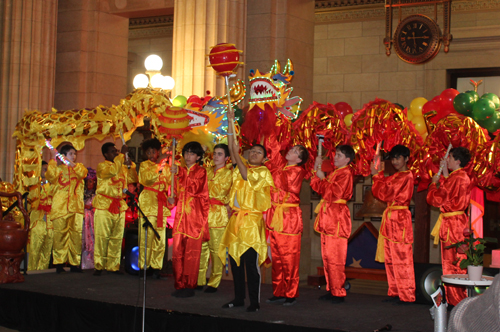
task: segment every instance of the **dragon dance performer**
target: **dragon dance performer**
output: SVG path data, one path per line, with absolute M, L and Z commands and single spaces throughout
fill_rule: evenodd
M 389 286 L 387 295 L 392 298 L 386 301 L 415 302 L 415 282 L 412 245 L 413 239 L 412 217 L 409 208 L 414 188 L 414 181 L 412 172 L 408 169 L 407 164 L 411 151 L 403 145 L 396 145 L 391 150 L 389 155 L 392 164 L 397 172 L 391 176 L 385 177 L 382 168 L 378 169 L 374 161 L 371 165 L 373 180 L 372 192 L 376 198 L 388 204 L 384 212 L 379 232 L 376 260 L 385 264 L 386 272 Z
M 267 302 L 284 302 L 284 306 L 294 305 L 298 296 L 300 255 L 301 247 L 301 237 L 303 229 L 302 212 L 299 206 L 300 202 L 300 192 L 306 172 L 302 166 L 307 162 L 309 155 L 307 149 L 300 145 L 293 146 L 284 157 L 280 154 L 280 145 L 274 133 L 264 142 L 269 154 L 269 160 L 265 164 L 271 172 L 275 186 L 271 191 L 271 199 L 272 205 L 267 215 L 266 226 L 269 231 L 271 245 L 272 267 L 273 295 Z
M 36 198 L 38 201 L 37 203 L 33 202 L 32 206 L 36 208 L 31 211 L 30 216 L 31 224 L 29 245 L 28 248 L 29 255 L 28 266 L 28 270 L 41 270 L 48 269 L 49 265 L 52 248 L 53 238 L 53 227 L 50 221 L 49 214 L 51 209 L 52 199 L 51 185 L 47 181 L 45 175 L 49 164 L 45 161 L 42 161 L 40 195 Z
M 321 244 L 322 254 L 325 276 L 327 283 L 327 293 L 318 299 L 328 301 L 334 303 L 343 303 L 346 296 L 345 283 L 345 267 L 347 252 L 347 242 L 351 232 L 351 224 L 350 211 L 347 205 L 347 201 L 350 200 L 353 194 L 353 174 L 351 170 L 348 166 L 355 158 L 355 153 L 352 147 L 348 145 L 341 145 L 336 148 L 334 160 L 335 170 L 327 178 L 321 169 L 322 157 L 318 156 L 315 163 L 316 174 L 311 181 L 311 188 L 321 195 L 322 199 L 316 209 L 317 216 L 314 227 L 315 231 L 321 234 Z
M 141 269 L 144 267 L 144 259 L 147 258 L 147 268 L 151 267 L 156 278 L 160 279 L 160 272 L 163 266 L 163 260 L 167 243 L 166 238 L 167 217 L 171 215 L 167 205 L 167 191 L 169 186 L 170 174 L 170 169 L 157 164 L 158 159 L 162 148 L 161 143 L 157 138 L 145 140 L 141 146 L 142 150 L 147 159 L 140 164 L 140 168 L 138 176 L 138 182 L 145 187 L 139 197 L 139 206 L 160 236 L 159 240 L 152 230 L 148 230 L 146 240 L 145 235 L 145 229 L 143 225 L 145 221 L 144 216 L 140 212 L 139 225 L 140 251 L 139 254 L 139 265 Z M 145 246 L 147 240 L 147 252 L 145 257 Z
M 463 230 L 468 226 L 468 217 L 464 212 L 470 204 L 470 180 L 466 172 L 463 168 L 468 164 L 471 158 L 469 150 L 463 147 L 451 148 L 448 159 L 442 161 L 444 181 L 438 188 L 437 184 L 441 178 L 437 174 L 432 178 L 432 182 L 429 187 L 427 197 L 428 204 L 440 208 L 441 213 L 437 222 L 431 233 L 434 238 L 434 244 L 437 245 L 439 240 L 441 241 L 441 253 L 443 274 L 465 274 L 466 270 L 459 268 L 460 260 L 466 258 L 466 254 L 459 254 L 455 248 L 446 248 L 447 246 L 464 240 Z M 447 302 L 454 306 L 466 297 L 466 291 L 464 287 L 445 284 Z M 450 174 L 447 169 L 452 171 Z M 461 258 L 457 261 L 457 257 Z
M 80 264 L 81 260 L 83 216 L 84 210 L 84 180 L 88 171 L 86 167 L 80 163 L 75 164 L 76 158 L 76 149 L 70 145 L 63 145 L 59 152 L 69 161 L 69 165 L 63 164 L 60 160 L 56 161 L 56 150 L 51 150 L 52 158 L 49 162 L 46 174 L 46 179 L 50 182 L 53 194 L 52 205 L 49 217 L 53 224 L 53 231 L 54 235 L 53 244 L 53 264 L 57 266 L 56 271 L 58 274 L 64 272 L 64 265 L 67 261 L 71 265 L 70 272 L 81 272 Z
M 235 211 L 231 217 L 221 240 L 219 251 L 220 260 L 225 260 L 227 250 L 230 260 L 234 283 L 235 299 L 223 305 L 223 308 L 230 308 L 244 306 L 245 294 L 245 269 L 247 278 L 250 303 L 247 312 L 257 312 L 260 308 L 260 265 L 267 259 L 267 247 L 263 217 L 263 212 L 271 207 L 270 187 L 275 187 L 270 172 L 263 164 L 266 154 L 265 148 L 260 145 L 254 145 L 249 151 L 248 163 L 244 162 L 239 154 L 239 148 L 235 143 L 233 137 L 228 137 L 231 160 L 237 164 L 237 168 L 233 172 L 233 184 L 230 195 L 230 207 Z M 228 113 L 228 120 L 234 122 L 234 111 L 230 109 Z M 233 127 L 229 125 L 228 136 L 234 136 Z
M 194 296 L 194 290 L 197 286 L 199 272 L 202 243 L 211 239 L 208 227 L 209 199 L 206 170 L 200 165 L 204 152 L 200 143 L 192 141 L 183 146 L 182 153 L 186 167 L 172 166 L 172 172 L 177 173 L 175 183 L 175 199 L 169 196 L 168 203 L 177 206 L 173 228 L 172 265 L 175 279 L 174 284 L 175 290 L 171 296 L 183 298 Z
M 133 183 L 137 182 L 137 174 L 135 164 L 128 159 L 124 160 L 128 149 L 127 145 L 123 145 L 120 154 L 113 143 L 108 142 L 102 145 L 101 151 L 106 161 L 99 163 L 97 170 L 97 184 L 96 195 L 92 204 L 95 209 L 94 222 L 95 245 L 94 248 L 94 265 L 95 267 L 94 276 L 100 276 L 104 268 L 109 272 L 120 273 L 121 248 L 123 239 L 125 220 L 125 212 L 128 207 L 123 198 L 123 189 L 127 188 L 129 183 Z
M 220 241 L 228 222 L 229 196 L 232 184 L 232 165 L 227 163 L 230 156 L 227 144 L 217 144 L 214 148 L 213 159 L 214 167 L 206 167 L 207 174 L 210 208 L 208 216 L 208 224 L 210 236 L 210 241 L 202 243 L 199 274 L 198 279 L 198 287 L 203 286 L 207 283 L 206 278 L 206 274 L 210 257 L 212 262 L 212 266 L 210 278 L 208 282 L 208 286 L 205 290 L 206 293 L 212 293 L 216 292 L 221 280 L 224 267 L 223 261 L 219 258 L 218 253 Z

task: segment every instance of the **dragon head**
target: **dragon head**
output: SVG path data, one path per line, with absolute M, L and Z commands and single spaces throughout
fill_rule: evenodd
M 290 97 L 293 90 L 289 85 L 293 78 L 294 73 L 293 68 L 293 64 L 289 58 L 282 73 L 280 61 L 276 60 L 269 73 L 262 73 L 257 69 L 255 72 L 252 68 L 249 75 L 250 89 L 249 112 L 256 106 L 264 111 L 266 104 L 276 111 L 284 115 L 289 118 L 294 119 L 297 117 L 302 100 L 300 97 Z

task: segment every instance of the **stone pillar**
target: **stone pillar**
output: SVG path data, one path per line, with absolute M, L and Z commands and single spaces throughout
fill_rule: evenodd
M 58 40 L 56 78 L 55 101 L 54 107 L 60 110 L 65 110 L 85 108 L 94 108 L 100 105 L 109 106 L 118 104 L 120 100 L 126 97 L 127 91 L 128 32 L 128 18 L 110 14 L 106 1 L 94 0 L 87 1 L 60 1 L 59 6 L 59 13 L 57 35 Z M 92 139 L 86 141 L 86 147 L 78 153 L 78 161 L 89 167 L 95 168 L 103 159 L 100 148 L 103 143 Z
M 210 47 L 220 43 L 234 43 L 236 48 L 245 52 L 246 9 L 247 5 L 247 0 L 176 0 L 174 7 L 174 34 L 173 41 L 172 76 L 176 82 L 173 95 L 180 94 L 187 96 L 194 94 L 204 96 L 206 91 L 210 91 L 212 96 L 225 94 L 224 80 L 216 76 L 215 71 L 210 67 L 206 67 L 209 63 L 206 56 L 210 51 Z M 240 66 L 237 73 L 237 79 L 244 79 L 244 67 Z M 240 61 L 244 62 L 246 57 L 244 52 Z
M 258 69 L 262 72 L 268 72 L 276 59 L 280 61 L 282 65 L 286 64 L 287 59 L 291 59 L 294 66 L 295 75 L 291 84 L 294 89 L 292 96 L 299 96 L 303 98 L 302 109 L 306 108 L 312 103 L 313 87 L 313 60 L 314 38 L 314 21 L 315 9 L 313 0 L 253 0 L 248 2 L 246 53 L 246 77 L 248 86 L 248 69 Z
M 16 124 L 24 115 L 26 110 L 50 111 L 53 101 L 55 66 L 57 10 L 57 0 L 1 0 L 0 5 L 0 37 L 1 41 L 0 56 L 0 121 L 1 125 L 0 146 L 0 154 L 2 158 L 0 165 L 0 177 L 5 181 L 12 181 L 14 166 L 16 141 L 12 137 Z

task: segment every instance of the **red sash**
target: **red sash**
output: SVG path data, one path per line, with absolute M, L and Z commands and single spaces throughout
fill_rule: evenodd
M 104 195 L 105 194 L 98 194 L 104 197 L 112 200 L 112 201 L 108 209 L 109 212 L 115 214 L 119 214 L 120 212 L 121 202 L 121 198 L 116 198 Z
M 211 206 L 212 205 L 222 205 L 220 206 L 226 205 L 221 202 L 221 201 L 214 198 L 210 198 L 209 202 Z
M 162 226 L 163 228 L 163 208 L 168 205 L 167 204 L 167 199 L 166 195 L 164 191 L 160 191 L 151 187 L 144 187 L 144 190 L 147 190 L 152 191 L 157 193 L 158 204 L 157 223 L 157 227 L 161 228 Z

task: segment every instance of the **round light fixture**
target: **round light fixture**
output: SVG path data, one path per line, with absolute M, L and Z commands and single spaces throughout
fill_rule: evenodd
M 144 88 L 148 87 L 149 79 L 145 74 L 139 74 L 134 77 L 133 84 L 134 88 L 138 89 L 139 88 Z
M 147 71 L 160 71 L 163 65 L 163 62 L 161 58 L 157 55 L 151 55 L 147 57 L 145 61 L 145 67 Z

